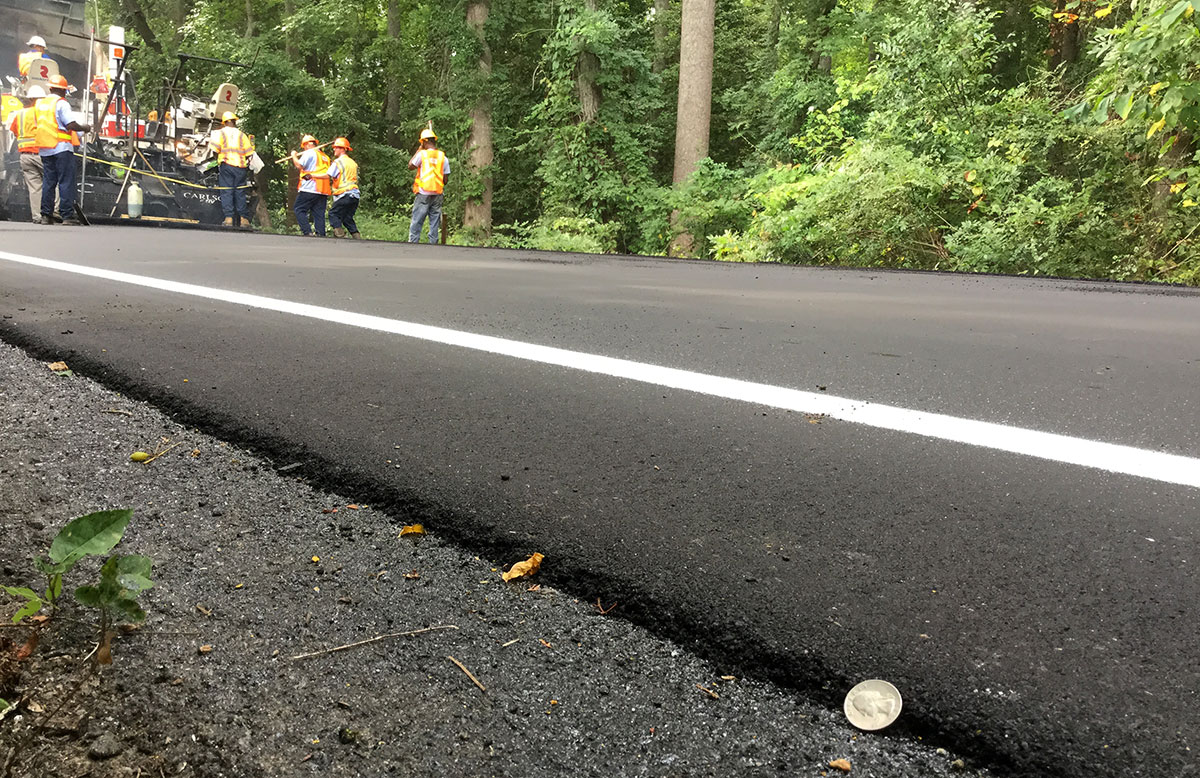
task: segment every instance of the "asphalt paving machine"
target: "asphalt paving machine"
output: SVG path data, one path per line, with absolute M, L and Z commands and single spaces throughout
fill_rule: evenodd
M 182 224 L 219 225 L 222 221 L 217 175 L 218 160 L 209 147 L 210 135 L 219 128 L 222 112 L 238 110 L 239 88 L 233 83 L 221 83 L 209 98 L 185 92 L 179 82 L 189 61 L 204 61 L 232 67 L 248 67 L 239 63 L 179 53 L 176 71 L 150 105 L 140 99 L 127 63 L 137 48 L 124 43 L 124 28 L 110 26 L 102 39 L 85 19 L 85 0 L 0 0 L 0 13 L 13 20 L 0 29 L 0 119 L 0 219 L 25 220 L 33 219 L 20 169 L 15 137 L 8 130 L 11 111 L 22 109 L 21 99 L 33 85 L 47 90 L 50 77 L 61 74 L 77 89 L 67 97 L 72 109 L 83 114 L 95 131 L 81 146 L 77 158 L 78 205 L 87 222 L 130 219 L 130 189 L 141 195 L 141 220 Z M 36 34 L 47 41 L 46 58 L 35 59 L 26 76 L 18 74 L 18 55 L 29 48 L 25 43 Z M 255 157 L 250 166 L 257 172 L 262 163 Z M 252 213 L 256 191 L 249 190 Z

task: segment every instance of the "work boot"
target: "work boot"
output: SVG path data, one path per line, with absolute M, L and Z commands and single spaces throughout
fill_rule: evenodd
M 32 219 L 32 223 L 42 225 L 53 225 L 54 223 L 53 219 L 48 216 L 40 215 Z
M 342 238 L 346 237 L 346 233 L 344 229 L 340 227 L 336 227 L 332 229 L 334 234 L 336 238 Z
M 70 217 L 62 220 L 61 224 L 65 226 L 81 226 L 82 222 L 78 219 L 74 217 Z
M 227 227 L 233 227 L 233 221 L 232 217 L 226 217 L 223 222 L 222 226 Z
M 350 234 L 352 239 L 362 239 L 362 235 L 358 232 L 354 232 Z

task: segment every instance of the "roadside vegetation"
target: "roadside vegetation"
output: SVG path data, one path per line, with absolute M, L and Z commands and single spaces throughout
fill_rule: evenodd
M 155 93 L 177 50 L 253 63 L 249 70 L 199 69 L 191 75 L 194 86 L 230 79 L 242 85 L 245 123 L 266 159 L 284 155 L 301 132 L 350 136 L 364 171 L 364 235 L 402 238 L 411 178 L 405 167 L 420 128 L 431 119 L 456 170 L 446 195 L 452 242 L 506 247 L 700 256 L 726 260 L 934 269 L 1200 283 L 1200 176 L 1196 140 L 1200 125 L 1200 33 L 1195 0 L 984 0 L 784 0 L 716 2 L 714 10 L 675 0 L 532 2 L 528 0 L 322 0 L 309 4 L 270 0 L 100 0 L 101 17 L 125 24 L 145 45 L 136 67 L 145 94 Z M 710 62 L 711 125 L 700 161 L 681 172 L 675 145 L 703 119 L 689 107 L 678 114 L 682 14 L 708 14 L 716 42 Z M 282 209 L 289 186 L 284 166 L 268 166 L 270 206 Z

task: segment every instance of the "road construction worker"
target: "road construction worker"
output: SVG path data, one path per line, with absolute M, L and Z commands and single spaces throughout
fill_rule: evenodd
M 35 134 L 43 167 L 43 183 L 40 211 L 43 224 L 52 224 L 55 202 L 55 190 L 57 186 L 60 212 L 64 215 L 63 224 L 80 224 L 75 215 L 76 149 L 79 145 L 78 132 L 90 132 L 92 128 L 84 122 L 83 117 L 70 109 L 65 97 L 72 88 L 63 76 L 57 74 L 50 79 L 50 95 L 40 99 L 35 103 L 36 123 Z
M 36 102 L 46 96 L 45 90 L 36 85 L 28 88 L 22 100 L 24 109 L 12 113 L 9 129 L 17 139 L 17 147 L 19 154 L 19 167 L 26 186 L 30 204 L 31 219 L 36 223 L 41 223 L 41 202 L 43 175 L 43 166 L 38 147 L 36 133 L 37 121 Z M 51 218 L 55 221 L 62 221 L 56 208 Z M 57 206 L 57 191 L 55 197 Z
M 211 138 L 210 147 L 219 156 L 218 181 L 221 203 L 224 215 L 224 226 L 250 227 L 250 214 L 248 208 L 247 186 L 249 179 L 249 161 L 255 150 L 250 138 L 237 127 L 238 116 L 232 110 L 222 113 L 222 128 L 216 131 Z
M 335 236 L 341 238 L 347 235 L 355 239 L 361 239 L 354 217 L 361 197 L 358 181 L 358 164 L 348 155 L 352 149 L 348 140 L 340 136 L 332 144 L 334 159 L 324 175 L 317 173 L 312 174 L 314 178 L 327 177 L 331 182 L 331 190 L 333 202 L 329 212 L 329 219 Z
M 303 153 L 292 152 L 291 157 L 294 166 L 302 172 L 294 205 L 294 211 L 301 233 L 306 237 L 311 235 L 309 223 L 311 215 L 312 229 L 318 237 L 326 237 L 325 216 L 326 203 L 331 190 L 331 185 L 327 174 L 330 163 L 329 157 L 319 148 L 316 138 L 310 135 L 304 135 L 301 140 Z M 314 177 L 314 174 L 324 174 L 324 177 Z
M 417 171 L 413 182 L 414 201 L 409 236 L 409 243 L 418 243 L 424 220 L 428 216 L 429 224 L 429 244 L 437 244 L 442 211 L 444 186 L 450 175 L 450 167 L 446 155 L 438 149 L 436 144 L 437 138 L 432 129 L 428 128 L 421 132 L 420 138 L 421 146 L 409 163 L 409 169 Z
M 19 54 L 18 61 L 18 67 L 20 75 L 24 77 L 28 75 L 31 65 L 37 59 L 50 58 L 46 53 L 47 46 L 45 41 L 41 36 L 33 35 L 27 43 L 31 50 Z

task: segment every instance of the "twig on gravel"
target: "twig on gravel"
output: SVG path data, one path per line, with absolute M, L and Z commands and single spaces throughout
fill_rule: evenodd
M 385 634 L 372 638 L 323 650 L 289 657 L 293 661 L 327 654 L 396 637 L 410 636 L 438 630 L 451 629 L 456 630 L 460 628 L 455 625 L 439 625 L 412 631 Z
M 719 694 L 716 692 L 700 684 L 695 684 L 696 688 L 704 692 L 714 699 L 719 699 Z
M 103 413 L 118 414 L 125 415 L 131 417 L 134 415 L 132 412 L 126 410 L 116 409 L 106 409 L 101 412 Z
M 462 670 L 467 676 L 482 692 L 486 692 L 486 687 L 458 660 L 452 656 L 448 656 L 446 657 Z
M 156 459 L 179 445 L 181 445 L 182 441 L 170 445 L 162 450 L 157 452 L 152 456 L 145 460 L 142 464 L 148 464 Z

